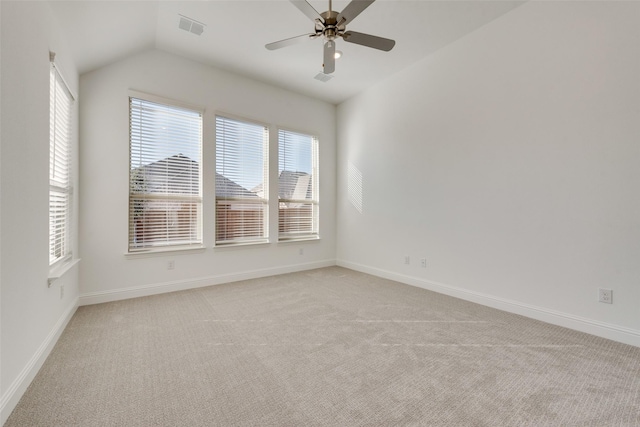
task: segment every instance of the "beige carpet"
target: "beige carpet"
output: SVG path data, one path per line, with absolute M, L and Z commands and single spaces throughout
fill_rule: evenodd
M 7 422 L 5 427 L 26 426 L 379 426 L 406 425 L 445 426 L 640 426 L 640 348 L 628 346 L 338 267 L 324 269 L 79 308 L 45 364 Z

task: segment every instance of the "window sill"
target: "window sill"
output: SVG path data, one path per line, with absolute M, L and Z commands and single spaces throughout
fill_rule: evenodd
M 139 259 L 163 256 L 172 255 L 184 255 L 196 253 L 200 253 L 205 252 L 206 248 L 203 246 L 195 246 L 197 247 L 174 248 L 164 248 L 144 250 L 139 251 L 135 252 L 128 252 L 124 254 L 126 259 Z
M 259 241 L 248 242 L 228 243 L 217 244 L 214 246 L 214 250 L 220 250 L 236 248 L 241 248 L 260 247 L 269 245 L 271 243 L 267 240 L 261 240 Z
M 74 266 L 79 263 L 80 259 L 76 258 L 77 259 L 70 259 L 56 266 L 50 270 L 48 277 L 48 287 L 50 287 L 53 283 L 64 275 Z
M 321 240 L 320 236 L 319 235 L 315 235 L 313 236 L 308 236 L 293 238 L 287 238 L 279 240 L 278 241 L 279 244 L 296 243 L 313 241 L 317 241 Z

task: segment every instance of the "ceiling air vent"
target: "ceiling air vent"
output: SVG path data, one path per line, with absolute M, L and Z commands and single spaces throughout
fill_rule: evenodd
M 182 15 L 179 15 L 180 18 L 179 23 L 179 28 L 186 31 L 190 32 L 199 36 L 203 33 L 205 25 L 204 24 Z
M 327 82 L 333 78 L 333 76 L 328 74 L 325 74 L 321 72 L 314 77 L 315 79 L 323 82 Z

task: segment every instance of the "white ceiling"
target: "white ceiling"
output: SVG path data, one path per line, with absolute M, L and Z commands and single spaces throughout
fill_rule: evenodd
M 140 51 L 155 48 L 334 103 L 339 103 L 377 82 L 419 60 L 473 31 L 520 5 L 524 1 L 446 0 L 378 0 L 350 23 L 347 29 L 397 40 L 393 51 L 384 52 L 337 40 L 337 48 L 345 54 L 337 62 L 333 80 L 323 83 L 313 78 L 322 69 L 322 39 L 316 39 L 274 51 L 265 50 L 264 44 L 299 35 L 313 32 L 313 23 L 287 0 L 233 1 L 161 1 L 151 0 L 125 1 L 103 0 L 66 1 L 52 0 L 51 5 L 66 35 L 80 73 L 88 72 Z M 178 28 L 179 13 L 207 25 L 202 35 L 198 36 Z M 328 1 L 309 0 L 319 13 L 328 9 Z M 332 9 L 340 11 L 348 4 L 348 0 L 334 0 Z

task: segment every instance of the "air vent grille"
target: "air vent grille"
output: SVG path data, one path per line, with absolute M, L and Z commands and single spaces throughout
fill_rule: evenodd
M 183 30 L 190 32 L 199 36 L 203 33 L 205 25 L 199 22 L 185 16 L 179 14 L 179 18 L 180 16 L 178 27 Z

